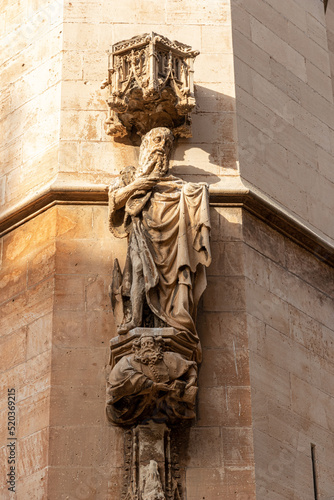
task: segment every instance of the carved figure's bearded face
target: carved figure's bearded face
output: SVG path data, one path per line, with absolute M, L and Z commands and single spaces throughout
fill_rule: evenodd
M 168 170 L 170 157 L 174 138 L 170 129 L 163 127 L 157 127 L 148 132 L 143 138 L 140 148 L 139 161 L 139 166 L 136 177 L 147 176 L 151 175 L 154 176 L 162 176 L 166 174 Z
M 140 362 L 144 364 L 155 364 L 163 359 L 162 345 L 161 342 L 155 340 L 154 336 L 144 336 L 134 343 L 135 355 L 135 359 Z

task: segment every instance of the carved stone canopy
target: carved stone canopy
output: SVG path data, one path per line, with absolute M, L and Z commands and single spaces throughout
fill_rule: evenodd
M 109 115 L 107 121 L 107 134 L 117 137 L 122 137 L 136 133 L 141 136 L 145 134 L 154 127 L 166 127 L 172 130 L 174 136 L 191 137 L 191 128 L 190 113 L 195 105 L 193 77 L 193 61 L 200 52 L 192 50 L 190 46 L 175 41 L 171 41 L 165 37 L 152 32 L 119 42 L 112 46 L 112 50 L 109 54 L 109 66 L 108 77 L 102 84 L 102 88 L 109 87 L 109 96 L 107 100 L 109 108 Z

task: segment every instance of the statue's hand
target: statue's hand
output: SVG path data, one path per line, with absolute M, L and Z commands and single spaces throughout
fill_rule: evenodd
M 168 384 L 162 383 L 154 383 L 153 386 L 156 391 L 164 391 L 166 392 L 170 390 L 170 386 L 169 388 Z
M 197 378 L 197 373 L 192 373 L 189 377 L 187 381 L 187 383 L 185 389 L 187 389 L 193 386 L 196 386 Z

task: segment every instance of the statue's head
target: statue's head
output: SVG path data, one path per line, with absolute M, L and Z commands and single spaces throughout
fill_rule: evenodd
M 156 337 L 151 334 L 143 334 L 140 338 L 135 340 L 133 343 L 133 350 L 135 354 L 135 359 L 145 364 L 153 363 L 154 364 L 162 359 L 163 359 L 164 341 L 161 336 Z
M 139 167 L 137 171 L 137 177 L 153 175 L 162 176 L 166 174 L 168 170 L 170 157 L 174 138 L 171 130 L 165 127 L 158 127 L 152 129 L 143 137 L 140 148 L 139 161 Z

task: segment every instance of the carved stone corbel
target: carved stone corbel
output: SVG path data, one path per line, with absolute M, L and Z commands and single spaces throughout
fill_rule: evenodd
M 193 61 L 200 52 L 192 50 L 190 46 L 175 41 L 171 41 L 165 37 L 152 32 L 113 44 L 109 57 L 109 64 L 108 77 L 102 84 L 101 88 L 109 87 L 109 94 L 107 101 L 109 108 L 109 115 L 106 122 L 107 128 L 107 134 L 117 137 L 123 137 L 134 132 L 142 136 L 155 127 L 167 127 L 172 130 L 174 136 L 191 137 L 191 126 L 190 113 L 195 104 L 193 77 Z

